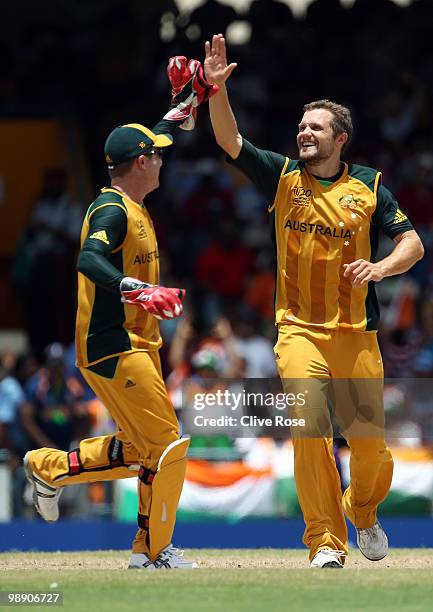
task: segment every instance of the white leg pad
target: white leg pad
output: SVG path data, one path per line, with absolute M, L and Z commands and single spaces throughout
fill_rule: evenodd
M 149 539 L 150 555 L 152 560 L 165 548 L 171 543 L 176 519 L 176 514 L 185 476 L 187 461 L 186 457 L 190 442 L 189 438 L 182 438 L 174 442 L 167 447 L 159 459 L 157 471 L 152 483 L 152 496 L 149 520 Z

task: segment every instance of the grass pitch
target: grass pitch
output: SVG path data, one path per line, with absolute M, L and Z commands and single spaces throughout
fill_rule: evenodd
M 110 611 L 115 612 L 142 610 L 184 612 L 308 611 L 363 610 L 418 612 L 432 610 L 433 592 L 433 549 L 393 549 L 384 561 L 374 563 L 366 561 L 358 551 L 352 551 L 344 570 L 313 570 L 308 568 L 306 550 L 187 550 L 186 557 L 199 561 L 200 569 L 191 571 L 126 571 L 129 555 L 128 551 L 113 551 L 70 553 L 0 553 L 0 590 L 49 591 L 52 584 L 57 583 L 51 590 L 64 592 L 63 610 L 82 612 Z

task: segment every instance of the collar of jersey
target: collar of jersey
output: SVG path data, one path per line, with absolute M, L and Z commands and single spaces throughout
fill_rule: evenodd
M 102 194 L 103 193 L 112 192 L 117 194 L 121 196 L 122 198 L 126 198 L 128 200 L 132 203 L 140 207 L 140 209 L 141 209 L 145 208 L 144 204 L 141 204 L 137 202 L 131 198 L 126 194 L 112 187 L 106 188 L 105 187 L 101 189 Z
M 312 179 L 314 181 L 320 184 L 322 190 L 326 191 L 332 188 L 346 178 L 348 173 L 348 164 L 344 162 L 342 162 L 344 167 L 339 178 L 326 187 L 322 185 L 319 178 L 316 177 L 307 170 L 304 164 L 304 169 L 309 175 Z M 320 180 L 328 180 L 328 178 L 324 177 Z

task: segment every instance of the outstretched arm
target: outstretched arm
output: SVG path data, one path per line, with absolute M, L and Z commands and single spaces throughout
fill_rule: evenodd
M 239 133 L 235 117 L 231 108 L 225 83 L 230 76 L 237 65 L 236 63 L 227 64 L 226 49 L 225 39 L 222 34 L 213 35 L 212 42 L 206 41 L 205 46 L 205 60 L 204 65 L 206 78 L 208 82 L 219 86 L 219 92 L 209 100 L 211 122 L 217 143 L 225 151 L 233 158 L 237 158 L 242 148 L 242 137 Z

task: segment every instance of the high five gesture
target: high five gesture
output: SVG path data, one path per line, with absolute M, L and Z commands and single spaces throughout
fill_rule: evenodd
M 235 63 L 227 64 L 226 47 L 225 39 L 222 34 L 217 34 L 212 37 L 212 44 L 207 40 L 205 44 L 205 57 L 204 66 L 206 79 L 211 84 L 219 86 L 219 90 L 217 94 L 209 100 L 210 117 L 216 140 L 220 147 L 225 151 L 233 158 L 237 158 L 242 148 L 242 138 L 238 131 L 237 123 L 230 105 L 225 84 L 227 80 L 238 65 Z
M 227 65 L 226 48 L 225 40 L 222 34 L 212 36 L 212 44 L 207 40 L 205 44 L 205 60 L 204 65 L 206 78 L 209 83 L 220 85 L 224 84 L 238 64 L 234 63 Z

